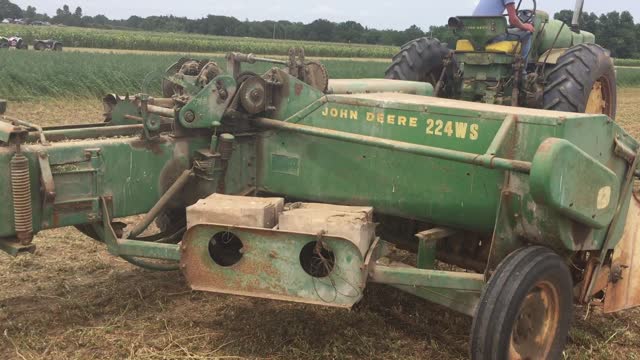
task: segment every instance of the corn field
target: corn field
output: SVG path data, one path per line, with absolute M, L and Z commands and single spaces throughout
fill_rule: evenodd
M 197 34 L 136 31 L 110 30 L 54 26 L 32 26 L 0 24 L 0 36 L 11 36 L 17 33 L 31 45 L 35 39 L 55 39 L 63 42 L 64 46 L 90 48 L 187 52 L 215 52 L 224 53 L 233 51 L 275 55 L 286 55 L 291 47 L 304 47 L 306 54 L 310 56 L 329 57 L 391 58 L 398 51 L 397 47 L 356 44 L 347 44 L 249 38 L 210 36 Z
M 119 93 L 119 94 L 144 92 L 154 94 L 159 90 L 159 85 L 166 69 L 179 59 L 180 55 L 126 54 L 117 54 L 74 52 L 54 52 L 16 51 L 2 50 L 0 55 L 0 97 L 12 100 L 27 100 L 43 98 L 80 97 L 100 97 L 108 93 Z M 381 78 L 388 64 L 380 61 L 365 62 L 346 60 L 326 60 L 321 62 L 327 67 L 331 78 Z M 268 64 L 258 64 L 245 67 L 249 70 L 262 73 L 267 71 L 272 65 Z M 224 65 L 226 61 L 222 58 L 213 58 L 212 60 Z
M 30 100 L 42 98 L 99 98 L 105 94 L 114 92 L 122 94 L 144 92 L 157 95 L 162 77 L 166 69 L 180 58 L 178 54 L 123 54 L 80 52 L 55 52 L 17 51 L 1 50 L 0 58 L 0 97 L 12 100 Z M 333 59 L 321 61 L 327 68 L 331 78 L 382 78 L 389 62 L 370 60 Z M 622 87 L 640 86 L 640 69 L 625 65 L 617 69 L 618 85 Z M 247 65 L 246 69 L 260 73 L 265 72 L 272 66 L 268 64 Z M 226 61 L 221 57 L 210 59 L 223 65 Z

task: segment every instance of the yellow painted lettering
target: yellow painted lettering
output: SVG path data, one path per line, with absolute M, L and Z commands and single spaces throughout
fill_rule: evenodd
M 394 115 L 388 115 L 387 119 L 387 123 L 392 125 L 395 124 L 396 116 Z
M 432 119 L 428 119 L 427 121 L 427 125 L 426 134 L 428 135 L 432 135 L 434 134 L 433 130 L 435 123 L 436 122 Z
M 329 114 L 329 108 L 327 107 L 325 107 L 322 113 L 323 116 L 327 117 Z
M 448 137 L 450 137 L 452 136 L 454 131 L 453 130 L 453 123 L 450 121 L 448 121 L 445 126 L 444 131 L 446 133 Z
M 411 117 L 409 120 L 410 127 L 417 127 L 417 120 L 419 120 L 415 117 Z
M 351 110 L 350 112 L 350 116 L 349 116 L 351 120 L 358 120 L 358 111 Z
M 382 124 L 383 124 L 385 119 L 384 114 L 385 113 L 379 113 L 377 116 L 377 122 L 381 123 Z
M 479 125 L 477 124 L 472 124 L 470 127 L 470 140 L 477 140 L 479 135 Z
M 441 136 L 443 135 L 442 131 L 444 124 L 445 123 L 441 120 L 436 120 L 435 124 L 436 126 L 434 133 L 437 136 Z
M 345 119 L 349 118 L 348 117 L 348 111 L 349 110 L 344 109 L 340 110 L 340 118 Z
M 375 119 L 374 113 L 370 112 L 367 112 L 366 115 L 366 120 L 370 122 L 374 121 Z
M 463 139 L 465 139 L 467 135 L 468 123 L 464 122 L 456 122 L 455 126 L 455 130 L 456 138 Z
M 406 126 L 407 124 L 407 117 L 403 116 L 399 116 L 398 119 L 398 125 Z
M 330 111 L 331 118 L 332 117 L 337 118 L 339 115 L 339 113 L 337 109 L 336 108 L 332 108 Z

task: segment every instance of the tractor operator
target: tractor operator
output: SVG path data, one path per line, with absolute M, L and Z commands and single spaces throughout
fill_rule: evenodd
M 472 16 L 501 16 L 506 8 L 509 19 L 509 23 L 515 29 L 510 29 L 508 34 L 502 35 L 493 40 L 496 42 L 510 40 L 516 37 L 522 44 L 522 56 L 526 58 L 529 54 L 531 47 L 531 36 L 534 31 L 534 26 L 529 23 L 523 23 L 518 16 L 518 15 L 515 5 L 515 0 L 480 0 Z

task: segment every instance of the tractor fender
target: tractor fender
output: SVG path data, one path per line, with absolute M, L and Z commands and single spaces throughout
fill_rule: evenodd
M 568 49 L 569 48 L 554 48 L 546 51 L 539 57 L 537 62 L 540 64 L 544 64 L 544 63 L 553 65 L 557 64 L 558 60 Z

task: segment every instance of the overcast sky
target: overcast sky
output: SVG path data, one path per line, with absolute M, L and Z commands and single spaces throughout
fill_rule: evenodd
M 78 5 L 82 8 L 85 15 L 93 15 L 102 14 L 114 19 L 127 18 L 132 15 L 144 16 L 159 15 L 185 16 L 191 18 L 200 18 L 208 14 L 233 16 L 239 19 L 262 20 L 280 20 L 299 21 L 307 23 L 319 18 L 323 18 L 338 22 L 349 20 L 355 20 L 366 26 L 381 29 L 391 28 L 401 30 L 415 24 L 426 30 L 431 25 L 445 24 L 448 17 L 455 15 L 467 15 L 472 12 L 478 0 L 335 0 L 310 1 L 306 0 L 227 0 L 220 1 L 204 0 L 189 0 L 183 1 L 165 0 L 12 0 L 23 8 L 29 5 L 35 6 L 39 12 L 45 12 L 51 15 L 66 2 L 73 11 Z M 629 10 L 638 23 L 640 19 L 640 0 L 585 0 L 585 11 L 599 13 Z M 540 8 L 552 13 L 562 9 L 573 9 L 576 0 L 538 0 Z M 532 4 L 531 0 L 524 0 L 524 4 Z

